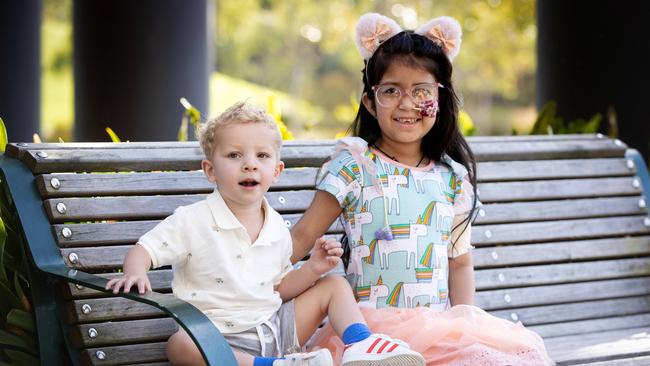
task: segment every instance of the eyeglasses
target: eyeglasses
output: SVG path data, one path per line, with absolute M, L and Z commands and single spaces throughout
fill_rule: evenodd
M 422 106 L 428 102 L 438 99 L 438 88 L 443 88 L 443 85 L 439 83 L 425 83 L 416 85 L 409 90 L 406 90 L 392 84 L 377 85 L 372 87 L 377 103 L 383 107 L 389 108 L 397 106 L 400 102 L 403 95 L 405 94 L 409 96 L 417 106 Z

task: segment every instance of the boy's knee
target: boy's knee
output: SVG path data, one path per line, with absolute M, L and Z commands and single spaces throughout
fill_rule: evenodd
M 166 351 L 169 362 L 176 366 L 193 365 L 205 365 L 204 361 L 197 347 L 186 332 L 181 329 L 170 337 L 167 343 Z
M 344 277 L 337 275 L 328 275 L 318 280 L 317 284 L 324 286 L 330 287 L 337 290 L 345 289 L 352 290 L 348 282 Z

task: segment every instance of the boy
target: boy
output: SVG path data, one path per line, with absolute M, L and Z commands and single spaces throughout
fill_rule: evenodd
M 298 269 L 293 270 L 290 260 L 292 249 L 291 237 L 280 215 L 270 207 L 264 196 L 271 184 L 277 182 L 284 166 L 280 158 L 281 138 L 275 122 L 264 112 L 241 102 L 232 106 L 217 118 L 207 123 L 201 130 L 200 141 L 205 157 L 201 164 L 209 181 L 218 187 L 205 200 L 181 208 L 139 239 L 124 260 L 124 276 L 110 281 L 106 287 L 116 293 L 123 287 L 125 292 L 135 285 L 141 293 L 152 288 L 145 272 L 149 269 L 172 264 L 173 274 L 172 288 L 175 296 L 189 302 L 204 312 L 224 335 L 234 351 L 239 364 L 248 366 L 333 365 L 330 353 L 325 348 L 316 352 L 281 355 L 298 351 L 327 315 L 337 333 L 348 347 L 345 353 L 345 365 L 361 364 L 366 365 L 425 365 L 422 356 L 385 336 L 370 334 L 346 280 L 337 276 L 320 277 L 337 265 L 343 251 L 339 243 L 321 238 L 316 242 L 310 259 Z M 182 328 L 170 337 L 167 346 L 168 359 L 175 365 L 197 365 L 205 364 L 197 348 Z

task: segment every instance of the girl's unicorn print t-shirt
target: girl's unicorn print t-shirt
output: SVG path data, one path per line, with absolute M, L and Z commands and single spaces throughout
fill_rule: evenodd
M 402 165 L 378 153 L 374 153 L 366 148 L 355 153 L 350 149 L 340 149 L 333 159 L 323 167 L 318 178 L 317 188 L 328 192 L 335 196 L 343 209 L 342 216 L 351 252 L 347 273 L 360 305 L 379 308 L 386 307 L 412 308 L 422 306 L 444 311 L 448 302 L 448 256 L 451 246 L 451 233 L 454 216 L 459 214 L 455 202 L 463 193 L 462 175 L 455 173 L 452 166 L 460 164 L 434 164 L 421 168 L 415 168 Z

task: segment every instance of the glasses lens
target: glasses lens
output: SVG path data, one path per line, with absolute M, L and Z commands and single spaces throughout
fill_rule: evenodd
M 411 91 L 411 95 L 415 103 L 419 105 L 422 105 L 429 101 L 436 99 L 437 95 L 437 90 L 431 85 L 420 85 L 414 87 Z
M 402 97 L 402 91 L 399 87 L 392 85 L 381 85 L 374 88 L 377 101 L 381 106 L 388 107 L 393 107 L 398 105 Z M 421 84 L 423 85 L 418 85 L 412 88 L 409 93 L 414 103 L 418 105 L 422 105 L 429 101 L 437 99 L 437 90 L 436 86 L 429 84 Z
M 383 85 L 385 86 L 380 86 L 376 88 L 376 98 L 379 104 L 385 107 L 392 107 L 398 104 L 401 97 L 401 90 L 395 86 L 387 85 Z

